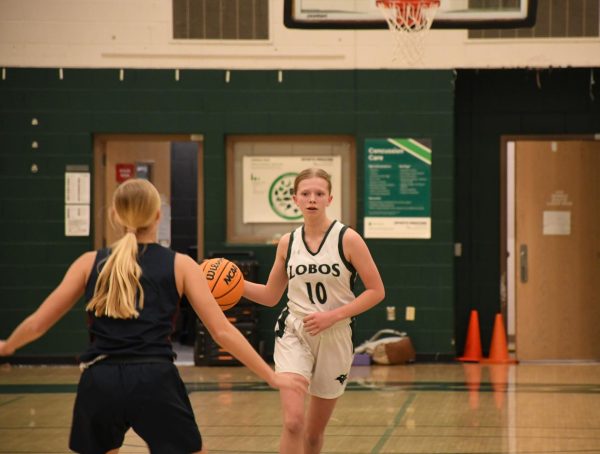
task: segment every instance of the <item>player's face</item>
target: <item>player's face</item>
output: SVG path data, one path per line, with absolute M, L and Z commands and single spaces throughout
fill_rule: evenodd
M 313 177 L 301 181 L 298 185 L 296 193 L 293 197 L 296 204 L 300 209 L 305 217 L 324 213 L 326 208 L 330 205 L 332 198 L 329 192 L 327 180 L 317 177 Z

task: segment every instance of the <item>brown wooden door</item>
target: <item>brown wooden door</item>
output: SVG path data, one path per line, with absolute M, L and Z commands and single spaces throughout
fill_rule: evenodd
M 104 190 L 103 198 L 106 202 L 103 229 L 103 244 L 108 246 L 120 238 L 123 233 L 112 225 L 108 211 L 113 193 L 122 179 L 126 177 L 126 169 L 131 165 L 133 169 L 133 176 L 136 176 L 136 165 L 145 164 L 151 169 L 149 179 L 154 185 L 165 201 L 170 204 L 171 196 L 171 159 L 170 142 L 110 141 L 106 143 L 105 153 Z
M 123 234 L 111 225 L 108 214 L 112 195 L 119 182 L 117 167 L 141 164 L 140 168 L 150 170 L 150 176 L 141 175 L 138 168 L 132 176 L 148 177 L 157 188 L 163 200 L 161 225 L 159 227 L 159 241 L 166 245 L 162 240 L 169 237 L 170 223 L 171 185 L 171 150 L 173 143 L 192 143 L 196 144 L 197 160 L 196 174 L 198 179 L 196 213 L 197 219 L 196 234 L 198 257 L 203 257 L 204 219 L 204 197 L 203 184 L 199 184 L 203 174 L 203 135 L 156 135 L 98 134 L 94 140 L 94 247 L 98 248 L 110 245 Z
M 519 360 L 581 360 L 600 359 L 600 248 L 598 230 L 600 226 L 600 143 L 592 141 L 520 141 L 516 142 L 515 177 L 516 288 L 516 353 Z

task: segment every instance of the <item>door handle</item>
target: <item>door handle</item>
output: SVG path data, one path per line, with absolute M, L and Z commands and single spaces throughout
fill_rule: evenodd
M 528 256 L 527 245 L 523 244 L 520 247 L 519 255 L 520 263 L 519 268 L 520 266 L 520 279 L 521 283 L 527 283 L 528 279 Z

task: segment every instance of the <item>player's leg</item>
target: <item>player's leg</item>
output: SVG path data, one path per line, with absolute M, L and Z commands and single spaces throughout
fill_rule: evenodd
M 129 428 L 126 418 L 123 390 L 124 389 L 117 365 L 96 364 L 85 370 L 80 377 L 75 401 L 69 446 L 72 451 L 80 453 L 93 452 L 106 452 L 112 454 L 117 454 L 123 442 L 125 434 Z
M 285 310 L 278 319 L 275 329 L 276 334 L 274 354 L 275 368 L 276 372 L 288 374 L 292 373 L 303 377 L 309 382 L 313 365 L 314 357 L 308 347 L 306 339 L 302 340 L 302 321 L 296 318 Z M 280 454 L 302 454 L 304 424 L 305 402 L 306 393 L 287 390 L 280 390 L 283 424 L 280 446 Z
M 327 329 L 319 335 L 319 347 L 316 354 L 314 369 L 309 389 L 311 396 L 305 421 L 304 454 L 320 454 L 323 443 L 325 429 L 335 407 L 337 400 L 344 392 L 353 357 L 353 348 L 351 338 L 351 329 L 347 324 Z
M 304 454 L 317 454 L 321 452 L 324 439 L 324 432 L 328 422 L 334 410 L 337 399 L 325 399 L 311 395 L 305 422 L 304 441 Z
M 203 445 L 193 410 L 187 391 L 176 367 L 173 363 L 150 363 L 146 364 L 136 364 L 124 368 L 124 374 L 128 375 L 131 392 L 128 401 L 128 414 L 133 429 L 148 445 L 150 453 L 155 454 L 169 453 L 174 454 L 202 453 Z
M 305 399 L 305 393 L 287 389 L 280 390 L 280 395 L 282 410 L 283 425 L 280 443 L 280 454 L 302 454 L 304 427 Z

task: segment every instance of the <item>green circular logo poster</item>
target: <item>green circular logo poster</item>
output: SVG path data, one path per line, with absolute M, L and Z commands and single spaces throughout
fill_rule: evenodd
M 293 221 L 301 219 L 302 213 L 293 201 L 293 188 L 294 180 L 298 174 L 293 172 L 289 172 L 281 175 L 276 178 L 271 185 L 268 194 L 270 206 L 276 215 L 286 220 Z

